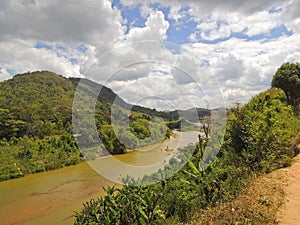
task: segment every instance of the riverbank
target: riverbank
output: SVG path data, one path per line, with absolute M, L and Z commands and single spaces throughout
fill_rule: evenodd
M 22 178 L 5 181 L 0 183 L 0 189 L 1 197 L 0 208 L 1 224 L 43 224 L 47 225 L 58 224 L 73 224 L 72 213 L 74 209 L 79 209 L 84 201 L 88 200 L 91 196 L 95 197 L 100 194 L 103 193 L 102 186 L 113 185 L 113 183 L 105 179 L 98 174 L 86 163 L 81 163 L 81 164 L 50 171 L 43 173 L 27 175 L 26 177 Z
M 111 158 L 123 164 L 133 165 L 136 170 L 144 165 L 150 165 L 156 162 L 160 162 L 169 155 L 163 152 L 159 152 L 160 146 L 164 145 L 181 147 L 183 145 L 197 142 L 197 134 L 192 135 L 189 133 L 180 133 L 176 138 L 172 137 L 154 148 L 152 147 L 147 151 L 134 151 L 128 154 L 101 157 L 96 160 L 45 172 L 34 174 L 29 174 L 24 177 L 0 182 L 0 219 L 0 224 L 6 225 L 7 224 L 38 225 L 42 224 L 47 225 L 70 225 L 74 223 L 74 211 L 78 211 L 82 208 L 82 204 L 92 198 L 97 198 L 104 193 L 102 187 L 113 186 L 115 183 L 105 178 L 94 170 L 97 167 L 107 168 L 110 173 L 115 176 L 120 173 L 122 169 L 111 164 Z
M 173 130 L 170 137 L 162 141 L 162 142 L 150 145 L 136 149 L 126 149 L 124 153 L 122 154 L 117 154 L 111 155 L 113 154 L 105 155 L 97 155 L 95 159 L 88 160 L 83 158 L 78 158 L 78 160 L 73 160 L 72 163 L 68 163 L 64 164 L 63 162 L 57 163 L 60 166 L 47 167 L 47 169 L 40 168 L 43 163 L 43 160 L 40 160 L 32 161 L 32 166 L 33 164 L 36 168 L 31 172 L 23 173 L 20 167 L 19 168 L 19 164 L 14 161 L 14 163 L 10 163 L 13 165 L 13 170 L 16 170 L 14 176 L 10 176 L 4 177 L 5 175 L 4 174 L 0 174 L 0 183 L 4 181 L 15 179 L 23 178 L 29 175 L 33 174 L 46 173 L 50 171 L 62 169 L 71 166 L 77 165 L 95 160 L 103 159 L 115 156 L 117 157 L 121 155 L 129 154 L 135 151 L 151 151 L 159 146 L 166 146 L 168 145 L 164 143 L 168 143 L 170 139 L 180 139 L 180 134 L 181 132 Z M 55 165 L 57 159 L 53 158 L 51 162 L 54 166 Z M 11 170 L 8 168 L 7 166 L 7 170 Z M 196 132 L 194 131 L 189 131 L 192 132 Z

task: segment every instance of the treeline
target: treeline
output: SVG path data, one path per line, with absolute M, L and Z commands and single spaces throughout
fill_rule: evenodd
M 163 111 L 157 111 L 156 109 L 152 109 L 140 106 L 133 106 L 131 111 L 137 112 L 141 112 L 146 114 L 149 115 L 162 118 L 166 120 L 167 121 L 175 121 L 186 120 L 190 122 L 194 122 L 199 123 L 199 118 L 205 117 L 206 116 L 210 116 L 211 112 L 211 110 L 210 109 L 198 108 L 193 108 L 186 110 Z
M 202 172 L 202 156 L 206 153 L 201 151 L 201 147 L 206 146 L 208 139 L 206 138 L 203 143 L 184 149 L 175 161 L 180 161 L 190 152 L 195 151 L 186 165 L 177 173 L 169 179 L 164 179 L 166 174 L 172 170 L 172 163 L 163 170 L 159 171 L 152 176 L 161 182 L 150 186 L 132 185 L 142 181 L 136 181 L 127 176 L 123 181 L 125 184 L 122 188 L 108 187 L 106 196 L 86 202 L 81 212 L 76 212 L 75 225 L 92 224 L 113 224 L 124 225 L 135 224 L 139 225 L 148 224 L 182 224 L 194 219 L 198 211 L 207 207 L 212 207 L 234 200 L 247 185 L 250 180 L 263 173 L 267 173 L 279 168 L 289 166 L 298 151 L 294 146 L 299 145 L 300 127 L 300 121 L 294 105 L 291 105 L 285 92 L 275 87 L 254 97 L 250 102 L 243 106 L 238 105 L 228 112 L 228 120 L 224 139 L 219 153 L 216 159 Z M 247 218 L 242 217 L 237 221 L 231 221 L 232 218 L 223 218 L 224 225 L 235 223 L 242 224 L 265 224 L 269 218 L 265 218 L 262 214 Z M 150 177 L 145 177 L 145 182 Z M 202 223 L 206 224 L 207 220 Z
M 33 137 L 25 136 L 21 138 L 12 138 L 8 141 L 3 138 L 0 142 L 0 158 L 1 162 L 0 167 L 0 181 L 23 176 L 27 174 L 41 172 L 64 167 L 65 166 L 77 164 L 83 160 L 72 136 L 68 133 L 64 133 L 56 136 L 48 136 L 42 139 L 37 139 Z
M 3 180 L 23 176 L 29 173 L 34 173 L 59 168 L 68 165 L 76 164 L 83 161 L 72 134 L 72 127 L 71 123 L 72 115 L 72 100 L 74 93 L 74 86 L 69 80 L 50 72 L 35 72 L 15 76 L 14 78 L 0 83 L 0 177 L 0 181 Z
M 123 154 L 126 149 L 155 143 L 169 137 L 170 131 L 164 122 L 140 112 L 131 112 L 127 130 L 122 124 L 112 125 L 111 117 L 112 105 L 116 100 L 120 117 L 128 118 L 127 104 L 108 88 L 88 80 L 83 80 L 85 87 L 85 96 L 97 94 L 95 109 L 93 113 L 93 123 L 96 123 L 96 134 L 91 133 L 90 121 L 82 121 L 82 128 L 78 134 L 74 130 L 72 116 L 82 116 L 72 112 L 73 101 L 79 80 L 74 78 L 68 79 L 47 71 L 38 71 L 17 75 L 9 80 L 0 83 L 0 181 L 26 175 L 24 174 L 39 172 L 79 163 L 86 159 L 90 160 L 102 154 Z M 85 148 L 79 150 L 78 142 L 83 143 Z M 94 145 L 100 136 L 101 145 Z M 101 89 L 100 94 L 96 93 Z

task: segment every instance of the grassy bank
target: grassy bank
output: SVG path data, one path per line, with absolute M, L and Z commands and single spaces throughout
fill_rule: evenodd
M 259 222 L 264 221 L 270 222 L 271 217 L 262 215 L 257 218 L 257 204 L 268 206 L 271 200 L 265 199 L 254 199 L 248 206 L 254 207 L 252 211 L 241 205 L 245 198 L 255 192 L 250 183 L 256 177 L 290 165 L 294 156 L 297 152 L 291 146 L 291 141 L 300 131 L 300 120 L 294 116 L 293 109 L 287 102 L 284 92 L 278 89 L 271 89 L 256 96 L 248 103 L 242 107 L 238 105 L 228 113 L 228 121 L 223 143 L 217 158 L 203 173 L 201 169 L 203 152 L 199 143 L 195 148 L 195 152 L 187 164 L 175 175 L 168 180 L 164 180 L 164 174 L 170 172 L 168 165 L 164 171 L 160 171 L 152 176 L 163 182 L 150 186 L 129 186 L 136 181 L 127 178 L 124 188 L 108 188 L 107 196 L 87 202 L 82 211 L 76 214 L 76 224 L 118 224 L 122 225 L 131 224 L 184 224 L 195 220 L 195 214 L 199 216 L 199 212 L 206 212 L 207 218 L 198 217 L 199 224 L 203 221 L 207 221 L 217 210 L 216 219 L 222 224 L 230 224 L 234 221 L 243 224 L 246 220 Z M 185 154 L 181 154 L 176 160 L 182 160 Z M 182 152 L 193 151 L 191 146 Z M 282 192 L 274 186 L 278 193 Z M 245 191 L 248 186 L 249 194 Z M 208 142 L 206 138 L 204 145 Z

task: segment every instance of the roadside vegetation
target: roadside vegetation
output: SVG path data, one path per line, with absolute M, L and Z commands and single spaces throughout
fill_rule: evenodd
M 276 206 L 277 202 L 264 198 L 254 199 L 249 208 L 241 208 L 241 200 L 248 197 L 240 197 L 255 178 L 263 174 L 269 173 L 277 169 L 291 165 L 292 159 L 299 152 L 294 146 L 298 146 L 300 133 L 299 105 L 293 104 L 299 100 L 298 94 L 300 89 L 296 89 L 296 100 L 291 101 L 287 89 L 282 89 L 273 82 L 274 87 L 253 97 L 251 101 L 243 106 L 237 104 L 235 108 L 228 111 L 228 120 L 224 139 L 217 159 L 213 161 L 205 171 L 201 170 L 202 162 L 201 158 L 205 153 L 205 147 L 209 137 L 203 137 L 203 142 L 183 149 L 177 160 L 182 160 L 188 152 L 193 152 L 193 155 L 185 166 L 177 173 L 169 179 L 164 180 L 164 174 L 168 172 L 171 165 L 166 166 L 165 171 L 159 171 L 152 176 L 162 182 L 149 186 L 133 186 L 136 181 L 128 177 L 124 178 L 125 185 L 121 188 L 113 187 L 107 187 L 105 196 L 86 202 L 83 207 L 82 211 L 76 213 L 75 220 L 75 225 L 94 224 L 113 224 L 124 225 L 135 224 L 139 225 L 150 224 L 210 224 L 213 213 L 218 224 L 277 224 L 276 220 L 272 219 L 272 214 L 266 214 L 258 212 L 256 206 L 261 204 L 267 212 L 271 206 Z M 300 76 L 299 69 L 289 69 L 296 64 L 285 64 L 277 70 L 284 76 L 284 85 L 295 81 L 288 78 L 292 76 L 299 84 Z M 281 190 L 278 186 L 274 186 L 274 194 L 281 194 Z M 255 190 L 249 190 L 250 195 Z M 295 68 L 300 68 L 298 63 Z M 278 79 L 275 74 L 274 80 Z M 223 214 L 222 209 L 226 209 Z

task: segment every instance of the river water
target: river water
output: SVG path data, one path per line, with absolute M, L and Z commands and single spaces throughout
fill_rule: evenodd
M 115 185 L 113 181 L 106 179 L 111 177 L 124 176 L 120 171 L 124 172 L 122 165 L 129 165 L 133 168 L 139 168 L 146 167 L 150 165 L 158 165 L 164 161 L 169 157 L 171 153 L 163 150 L 168 149 L 176 149 L 197 142 L 198 132 L 194 131 L 192 132 L 175 132 L 176 136 L 171 138 L 160 144 L 149 146 L 127 154 L 100 158 L 90 162 L 81 163 L 81 164 L 43 173 L 28 175 L 22 178 L 0 182 L 0 225 L 20 224 L 31 225 L 61 225 L 71 225 L 74 221 L 74 211 L 78 211 L 82 208 L 82 204 L 92 198 L 95 198 L 104 193 L 102 186 Z M 108 168 L 104 170 L 101 169 L 101 173 L 105 178 L 96 171 L 100 168 Z M 138 176 L 142 174 L 132 174 L 128 171 L 129 175 Z M 137 170 L 133 169 L 132 172 L 137 171 L 144 173 L 141 169 Z M 156 167 L 151 168 L 154 172 Z M 103 171 L 109 171 L 104 174 Z

